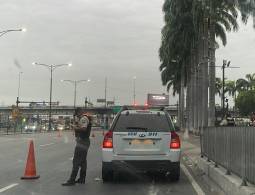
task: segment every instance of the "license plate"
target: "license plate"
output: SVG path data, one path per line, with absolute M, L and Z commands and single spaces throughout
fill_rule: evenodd
M 154 142 L 150 139 L 148 139 L 142 140 L 135 139 L 131 141 L 131 144 L 134 145 L 142 145 L 140 144 L 147 145 L 152 145 L 153 143 Z

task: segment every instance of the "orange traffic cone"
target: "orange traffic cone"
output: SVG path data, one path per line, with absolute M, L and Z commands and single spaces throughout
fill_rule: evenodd
M 36 174 L 35 156 L 34 153 L 34 144 L 32 140 L 31 139 L 29 146 L 29 150 L 27 160 L 24 176 L 20 178 L 23 179 L 38 179 L 40 176 Z

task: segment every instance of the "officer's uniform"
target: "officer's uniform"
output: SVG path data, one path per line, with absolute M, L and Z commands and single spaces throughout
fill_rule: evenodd
M 73 167 L 71 175 L 69 180 L 65 183 L 62 185 L 73 185 L 76 183 L 85 183 L 86 174 L 87 166 L 87 154 L 90 144 L 90 136 L 92 124 L 91 123 L 87 116 L 83 115 L 79 117 L 76 117 L 75 121 L 75 125 L 74 130 L 75 128 L 76 146 L 74 152 L 73 163 Z M 80 177 L 76 182 L 75 180 L 79 171 L 80 168 Z

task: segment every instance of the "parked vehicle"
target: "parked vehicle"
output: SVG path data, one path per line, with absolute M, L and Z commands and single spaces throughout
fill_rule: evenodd
M 168 113 L 164 111 L 138 110 L 126 110 L 119 113 L 114 120 L 110 129 L 105 135 L 102 148 L 102 177 L 104 182 L 110 181 L 121 172 L 161 173 L 167 178 L 175 181 L 179 180 L 180 172 L 180 163 L 181 145 L 179 137 L 175 131 L 170 117 Z

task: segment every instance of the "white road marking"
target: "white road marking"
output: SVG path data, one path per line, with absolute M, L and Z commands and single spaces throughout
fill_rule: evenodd
M 70 158 L 69 159 L 69 160 L 73 160 L 73 157 L 72 157 Z
M 198 195 L 205 195 L 205 194 L 201 188 L 190 173 L 189 172 L 187 168 L 182 164 L 181 165 L 181 169 L 183 170 L 185 174 L 188 178 L 193 187 Z
M 16 186 L 20 184 L 17 183 L 13 183 L 15 184 L 12 184 L 3 188 L 0 189 L 0 193 L 1 193 Z
M 97 177 L 93 179 L 96 181 L 101 181 L 101 178 Z
M 40 147 L 50 146 L 51 145 L 56 144 L 54 143 L 50 143 L 46 144 L 40 145 Z
M 160 190 L 156 187 L 155 186 L 154 181 L 150 186 L 149 188 L 148 195 L 157 195 L 159 191 Z

